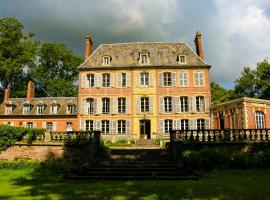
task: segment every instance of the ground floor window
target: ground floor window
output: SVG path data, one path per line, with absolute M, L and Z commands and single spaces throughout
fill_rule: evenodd
M 166 119 L 168 120 L 164 120 L 164 131 L 165 133 L 169 133 L 170 131 L 171 129 L 172 131 L 173 120 L 172 120 Z
M 187 119 L 182 119 L 181 122 L 181 130 L 188 130 L 189 124 L 189 120 Z
M 85 123 L 85 130 L 88 131 L 93 131 L 94 129 L 94 124 L 93 120 L 86 120 Z
M 33 128 L 33 123 L 31 122 L 27 122 L 26 127 L 29 128 Z
M 126 134 L 126 121 L 124 120 L 118 120 L 117 125 L 118 123 L 118 134 Z
M 102 126 L 102 133 L 105 134 L 109 134 L 109 120 L 103 120 L 102 122 L 101 120 Z
M 264 113 L 262 112 L 255 112 L 256 127 L 256 129 L 263 129 L 264 127 Z
M 67 122 L 66 125 L 66 131 L 72 131 L 73 130 L 73 126 L 72 122 Z
M 47 121 L 46 126 L 47 131 L 52 131 L 53 129 L 53 123 L 52 122 L 48 122 Z
M 205 119 L 197 119 L 197 128 L 198 130 L 202 130 L 205 129 Z

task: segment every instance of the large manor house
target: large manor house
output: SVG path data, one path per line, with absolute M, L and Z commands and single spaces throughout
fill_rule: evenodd
M 113 136 L 150 139 L 159 136 L 168 136 L 171 129 L 219 129 L 230 128 L 234 129 L 251 128 L 267 128 L 270 124 L 269 114 L 270 110 L 270 101 L 244 98 L 227 102 L 211 107 L 211 92 L 209 74 L 211 66 L 205 62 L 202 41 L 201 33 L 197 32 L 195 39 L 196 52 L 188 45 L 184 43 L 140 42 L 108 44 L 101 44 L 96 50 L 92 51 L 93 42 L 88 34 L 85 39 L 85 60 L 79 67 L 79 82 L 78 97 L 43 97 L 35 98 L 35 84 L 29 80 L 26 98 L 10 98 L 10 91 L 6 89 L 4 93 L 4 100 L 0 107 L 0 124 L 8 124 L 12 126 L 19 126 L 33 128 L 44 128 L 50 131 L 100 130 L 104 138 Z

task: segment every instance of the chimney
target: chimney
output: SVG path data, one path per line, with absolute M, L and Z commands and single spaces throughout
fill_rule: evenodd
M 194 41 L 195 43 L 197 55 L 203 60 L 204 60 L 204 56 L 202 44 L 202 34 L 198 31 L 197 30 L 196 36 Z
M 85 61 L 92 53 L 92 44 L 93 44 L 89 34 L 86 34 L 85 39 Z
M 4 102 L 10 101 L 9 100 L 10 96 L 10 92 L 9 89 L 5 89 L 4 92 Z
M 34 98 L 35 94 L 35 84 L 31 81 L 28 82 L 27 95 L 27 100 L 32 100 L 30 99 Z

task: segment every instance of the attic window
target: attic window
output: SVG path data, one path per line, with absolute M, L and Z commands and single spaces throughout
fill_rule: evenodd
M 141 53 L 140 56 L 140 64 L 148 64 L 149 63 L 148 54 L 149 53 Z
M 111 57 L 109 56 L 103 56 L 103 65 L 110 65 Z
M 6 115 L 11 114 L 12 114 L 13 110 L 13 105 L 11 104 L 7 104 L 5 110 L 5 114 L 8 114 Z
M 179 64 L 186 64 L 186 56 L 184 55 L 178 55 L 178 56 L 177 60 Z

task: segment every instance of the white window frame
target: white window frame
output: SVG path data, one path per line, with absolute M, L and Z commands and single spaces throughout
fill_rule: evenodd
M 90 114 L 94 114 L 95 110 L 94 106 L 95 108 L 95 102 L 94 98 L 87 98 L 86 101 L 87 114 L 92 115 Z
M 88 87 L 93 88 L 95 85 L 95 74 L 87 74 L 86 77 L 87 81 L 87 85 Z
M 163 82 L 163 86 L 166 87 L 171 87 L 173 83 L 173 77 L 172 72 L 163 72 L 163 80 L 162 80 Z
M 180 72 L 179 76 L 180 82 L 180 86 L 188 86 L 188 72 L 184 71 Z
M 140 100 L 140 108 L 141 112 L 146 113 L 150 111 L 150 98 L 148 97 L 141 97 Z
M 31 111 L 31 105 L 29 104 L 24 104 L 23 107 L 23 114 L 29 114 Z
M 66 122 L 66 131 L 73 131 L 73 123 L 71 122 Z
M 111 61 L 111 57 L 109 56 L 103 56 L 103 59 L 102 64 L 105 65 L 110 65 Z
M 125 73 L 121 73 L 121 87 L 126 87 L 127 85 L 127 74 Z
M 180 96 L 180 111 L 183 112 L 189 112 L 189 98 L 186 96 Z
M 164 122 L 164 133 L 170 133 L 170 130 L 174 129 L 173 128 L 173 120 L 169 119 L 165 119 Z
M 51 114 L 57 114 L 59 110 L 59 105 L 55 104 L 54 104 L 52 105 L 51 106 Z
M 196 124 L 197 130 L 204 130 L 205 128 L 205 119 L 197 119 Z
M 46 130 L 49 131 L 53 131 L 53 122 L 46 122 Z
M 171 113 L 173 111 L 172 106 L 172 97 L 168 96 L 167 96 L 165 97 L 164 98 L 164 112 L 169 113 Z
M 204 73 L 201 71 L 196 71 L 195 74 L 195 85 L 198 86 L 203 86 L 204 84 Z
M 70 104 L 68 105 L 67 106 L 67 113 L 70 114 L 77 114 L 75 113 L 76 111 L 76 106 L 74 104 Z
M 149 60 L 148 53 L 140 53 L 140 64 L 148 64 L 149 62 Z
M 180 122 L 180 129 L 183 130 L 188 130 L 189 128 L 189 120 L 187 119 L 181 119 Z
M 27 128 L 33 128 L 33 122 L 27 122 L 26 125 Z
M 117 123 L 117 133 L 120 134 L 126 134 L 126 120 L 118 120 Z
M 110 121 L 108 120 L 102 120 L 101 123 L 102 127 L 101 132 L 104 134 L 110 134 Z
M 187 63 L 186 60 L 186 55 L 178 55 L 178 64 L 186 64 Z
M 45 105 L 41 104 L 39 105 L 37 105 L 37 113 L 38 115 L 42 115 L 45 109 Z
M 102 98 L 102 114 L 110 114 L 110 107 L 111 101 L 110 103 L 110 98 Z
M 7 115 L 12 114 L 13 110 L 13 105 L 9 104 L 7 106 L 6 104 L 5 111 L 6 116 Z
M 88 131 L 93 131 L 94 129 L 94 121 L 92 120 L 85 120 L 85 130 Z
M 204 107 L 205 109 L 205 97 L 203 96 L 196 96 L 196 112 L 203 112 L 205 111 Z
M 256 129 L 264 129 L 265 127 L 265 120 L 264 113 L 260 111 L 256 111 L 255 113 L 255 117 Z
M 109 87 L 110 87 L 111 78 L 110 73 L 103 73 L 102 76 L 102 87 L 108 88 Z
M 150 74 L 147 72 L 143 72 L 141 73 L 140 74 L 140 86 L 149 86 L 150 84 Z
M 126 98 L 122 97 L 121 97 L 119 98 L 118 99 L 118 113 L 123 113 L 121 114 L 126 113 Z

